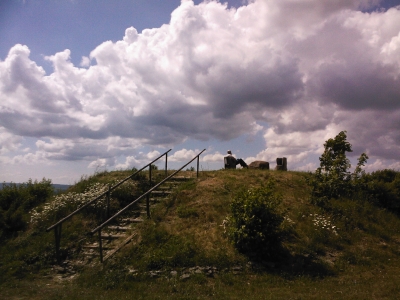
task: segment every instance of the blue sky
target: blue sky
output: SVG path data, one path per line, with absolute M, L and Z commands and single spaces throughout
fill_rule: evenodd
M 43 55 L 51 55 L 65 49 L 71 49 L 71 62 L 79 65 L 82 55 L 88 56 L 91 50 L 106 40 L 116 41 L 122 38 L 127 27 L 134 26 L 139 32 L 147 28 L 156 28 L 169 23 L 171 12 L 180 5 L 180 0 L 119 0 L 115 1 L 105 0 L 86 0 L 82 1 L 64 0 L 52 0 L 48 1 L 38 0 L 3 0 L 0 5 L 0 34 L 2 38 L 0 42 L 0 56 L 3 60 L 11 47 L 18 43 L 28 45 L 32 53 L 31 58 L 51 72 L 51 64 L 43 60 Z M 241 1 L 239 0 L 226 1 L 231 6 L 240 7 Z M 197 0 L 196 4 L 202 2 Z
M 100 171 L 144 166 L 153 156 L 172 148 L 171 167 L 175 168 L 202 149 L 208 148 L 201 162 L 203 169 L 218 169 L 222 167 L 222 157 L 229 149 L 249 163 L 254 160 L 268 160 L 274 165 L 276 157 L 287 156 L 289 169 L 315 170 L 324 141 L 345 129 L 354 150 L 353 159 L 365 150 L 370 157 L 367 171 L 385 168 L 399 169 L 400 139 L 400 10 L 395 8 L 399 1 L 338 0 L 334 1 L 309 0 L 289 1 L 260 0 L 250 1 L 233 0 L 224 2 L 207 1 L 123 0 L 114 1 L 96 0 L 2 0 L 0 5 L 0 181 L 18 182 L 45 177 L 56 183 L 71 184 L 83 175 Z

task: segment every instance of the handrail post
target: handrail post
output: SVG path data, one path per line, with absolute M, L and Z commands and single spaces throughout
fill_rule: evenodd
M 57 263 L 60 263 L 60 249 L 61 231 L 61 226 L 62 224 L 57 225 L 59 226 L 54 227 L 55 239 L 55 243 L 56 257 Z
M 168 156 L 168 152 L 164 155 L 166 156 L 165 159 L 165 176 L 166 178 L 168 174 L 167 171 L 167 166 Z
M 198 155 L 197 158 L 197 179 L 199 176 L 199 159 L 200 155 Z
M 101 234 L 101 229 L 98 230 L 99 243 L 98 241 L 99 245 L 99 248 L 100 262 L 103 263 L 103 254 Z
M 147 218 L 150 218 L 150 194 L 147 194 L 146 197 L 146 208 Z
M 150 194 L 151 193 L 147 194 L 146 199 L 146 208 L 147 218 L 150 218 Z M 152 185 L 152 166 L 150 163 L 149 168 L 149 189 L 151 189 Z
M 106 214 L 107 220 L 110 216 L 110 200 L 111 188 L 109 184 L 108 187 L 108 191 L 106 195 L 107 205 L 106 210 Z

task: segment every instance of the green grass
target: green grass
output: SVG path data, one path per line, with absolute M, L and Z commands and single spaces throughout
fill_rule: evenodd
M 363 200 L 340 199 L 331 201 L 329 206 L 323 209 L 309 202 L 310 190 L 305 181 L 310 174 L 299 172 L 283 172 L 239 169 L 201 172 L 199 179 L 186 183 L 176 190 L 171 198 L 152 209 L 152 218 L 139 225 L 140 235 L 136 243 L 131 243 L 105 264 L 82 268 L 73 280 L 55 280 L 53 249 L 53 234 L 32 227 L 0 246 L 0 296 L 5 299 L 233 299 L 397 299 L 400 292 L 400 221 L 397 215 Z M 239 190 L 263 185 L 269 179 L 275 180 L 276 192 L 282 196 L 281 212 L 285 217 L 281 248 L 277 249 L 277 258 L 256 263 L 250 262 L 249 258 L 237 252 L 225 235 L 222 223 L 229 213 L 229 204 Z M 67 258 L 73 258 L 79 251 L 79 236 L 74 236 L 75 228 L 86 228 L 87 219 L 76 216 L 63 230 L 62 247 Z M 73 188 L 76 192 L 90 182 L 104 182 L 126 177 L 129 172 L 108 172 L 85 178 Z M 186 280 L 179 279 L 188 269 L 196 266 L 217 268 L 218 272 L 211 277 L 201 274 L 194 274 Z M 161 271 L 158 277 L 149 276 L 153 271 Z M 127 201 L 121 191 L 121 201 Z M 171 275 L 171 271 L 177 272 L 177 276 Z

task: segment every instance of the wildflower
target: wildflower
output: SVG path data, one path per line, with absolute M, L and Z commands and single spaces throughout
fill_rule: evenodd
M 43 210 L 39 213 L 35 208 L 31 212 L 31 223 L 36 223 L 40 220 L 46 220 L 55 214 L 63 210 L 71 211 L 76 209 L 80 207 L 97 196 L 105 192 L 108 187 L 106 184 L 95 183 L 87 188 L 83 193 L 77 193 L 71 192 L 67 194 L 57 195 L 52 202 L 48 203 L 43 206 Z M 97 203 L 91 204 L 92 207 L 105 208 L 106 206 L 105 201 L 100 201 Z

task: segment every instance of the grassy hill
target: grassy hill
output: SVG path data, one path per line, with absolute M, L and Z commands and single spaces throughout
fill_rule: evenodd
M 328 207 L 317 206 L 310 201 L 309 173 L 238 169 L 200 172 L 200 177 L 182 185 L 166 200 L 153 207 L 150 218 L 138 226 L 140 234 L 137 239 L 124 248 L 102 266 L 95 260 L 90 264 L 69 272 L 56 266 L 54 258 L 54 234 L 44 230 L 54 219 L 32 224 L 23 230 L 5 239 L 0 247 L 0 287 L 2 298 L 7 299 L 229 299 L 397 299 L 400 292 L 400 221 L 398 215 L 364 199 L 344 199 L 331 200 Z M 237 251 L 226 235 L 224 221 L 231 212 L 230 204 L 240 191 L 262 186 L 274 181 L 274 192 L 282 198 L 278 211 L 284 218 L 282 225 L 281 244 L 273 254 L 255 260 Z M 96 213 L 89 212 L 77 216 L 63 227 L 62 250 L 67 261 L 79 257 L 80 247 L 79 241 L 88 237 L 84 234 L 98 222 Z M 82 193 L 88 186 L 118 180 L 127 176 L 127 172 L 105 172 L 84 178 L 68 191 Z M 120 203 L 129 201 L 121 190 L 113 205 L 117 210 Z

